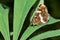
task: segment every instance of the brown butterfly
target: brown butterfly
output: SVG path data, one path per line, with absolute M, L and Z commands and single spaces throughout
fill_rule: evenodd
M 34 16 L 33 17 L 32 22 L 31 20 L 31 25 L 36 25 L 40 24 L 45 23 L 49 20 L 49 15 L 47 11 L 47 7 L 45 5 L 41 4 L 37 10 Z

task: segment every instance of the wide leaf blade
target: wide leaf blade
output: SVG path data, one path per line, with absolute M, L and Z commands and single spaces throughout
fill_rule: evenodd
M 60 29 L 58 30 L 48 31 L 38 35 L 30 39 L 33 40 L 37 40 L 38 38 L 38 40 L 47 38 L 51 37 L 60 36 Z
M 14 30 L 13 35 L 13 40 L 17 40 L 20 32 L 22 28 L 23 24 L 24 21 L 26 16 L 27 16 L 27 14 L 32 6 L 36 1 L 37 0 L 17 0 L 19 1 L 15 0 L 14 3 L 15 1 L 14 6 L 14 25 L 13 32 Z
M 10 10 L 6 9 L 3 9 L 0 3 L 0 31 L 2 34 L 5 40 L 10 40 L 9 29 L 8 18 L 8 11 Z

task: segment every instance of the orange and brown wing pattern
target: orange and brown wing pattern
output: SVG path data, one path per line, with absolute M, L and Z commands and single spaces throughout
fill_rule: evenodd
M 35 14 L 31 22 L 32 25 L 38 25 L 36 24 L 46 23 L 48 20 L 49 14 L 47 12 L 47 7 L 44 5 L 40 5 Z

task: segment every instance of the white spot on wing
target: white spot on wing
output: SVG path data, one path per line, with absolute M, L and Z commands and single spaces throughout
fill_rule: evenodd
M 43 18 L 40 13 L 39 17 L 40 17 L 42 23 L 47 23 L 45 22 L 44 22 Z
M 41 13 L 41 11 L 36 11 L 36 13 Z

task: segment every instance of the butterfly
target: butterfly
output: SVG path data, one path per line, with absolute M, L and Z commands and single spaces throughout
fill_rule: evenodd
M 31 25 L 36 25 L 40 24 L 45 23 L 49 20 L 49 15 L 47 11 L 47 7 L 45 5 L 41 4 L 37 9 L 35 13 L 31 22 Z

